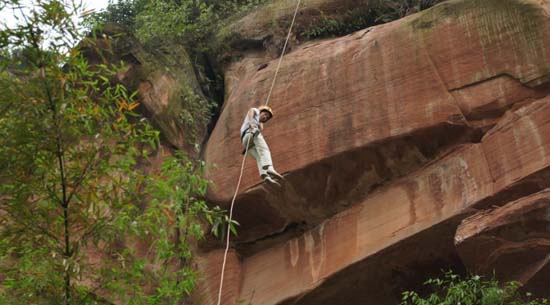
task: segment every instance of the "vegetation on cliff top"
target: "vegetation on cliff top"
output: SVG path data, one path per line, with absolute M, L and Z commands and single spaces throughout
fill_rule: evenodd
M 333 16 L 328 16 L 322 12 L 317 21 L 304 28 L 300 36 L 310 39 L 323 37 L 340 36 L 348 34 L 368 27 L 393 21 L 414 13 L 427 9 L 445 0 L 376 0 L 374 1 L 369 1 L 368 5 L 355 7 L 349 9 L 341 14 Z
M 212 51 L 210 36 L 224 26 L 226 21 L 236 20 L 233 16 L 242 17 L 242 13 L 250 11 L 255 8 L 259 10 L 269 10 L 269 4 L 273 1 L 265 0 L 156 0 L 152 1 L 140 0 L 121 0 L 117 2 L 111 2 L 105 10 L 91 15 L 88 19 L 88 23 L 93 27 L 109 22 L 116 23 L 135 35 L 143 42 L 153 39 L 161 38 L 184 43 L 191 49 L 206 51 Z M 321 37 L 344 35 L 374 25 L 389 22 L 428 8 L 445 0 L 374 0 L 355 5 L 342 12 L 326 14 L 321 7 L 311 20 L 307 20 L 309 25 L 297 28 L 297 35 L 309 39 Z M 312 8 L 303 7 L 306 11 Z M 274 30 L 278 26 L 273 24 Z M 285 16 L 280 17 L 286 20 Z
M 203 199 L 207 184 L 201 177 L 202 164 L 191 163 L 182 153 L 168 158 L 157 171 L 150 160 L 158 153 L 158 132 L 134 110 L 140 105 L 125 87 L 111 81 L 122 67 L 105 61 L 91 66 L 81 52 L 80 46 L 94 47 L 95 39 L 86 38 L 73 20 L 82 10 L 56 0 L 35 2 L 27 9 L 20 9 L 19 0 L 3 1 L 0 9 L 20 11 L 21 19 L 17 25 L 2 24 L 0 31 L 0 48 L 3 52 L 0 70 L 0 304 L 182 304 L 193 290 L 197 277 L 189 262 L 191 255 L 189 240 L 202 238 L 202 222 L 218 224 L 224 219 L 221 210 L 208 208 Z
M 208 50 L 207 39 L 223 19 L 236 13 L 248 10 L 266 1 L 267 0 L 155 0 L 151 1 L 141 0 L 121 0 L 117 2 L 111 2 L 105 10 L 91 15 L 88 20 L 92 27 L 109 22 L 115 23 L 137 36 L 143 43 L 153 39 L 159 39 L 184 43 L 189 49 L 203 51 Z

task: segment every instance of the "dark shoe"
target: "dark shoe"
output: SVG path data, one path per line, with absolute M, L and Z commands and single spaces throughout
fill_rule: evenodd
M 274 186 L 279 187 L 280 189 L 281 185 L 279 183 L 272 178 L 268 176 L 267 176 L 265 177 L 264 177 L 263 181 L 268 184 Z
M 281 180 L 283 180 L 283 176 L 281 175 L 273 169 L 271 168 L 266 171 L 268 175 L 269 174 L 271 177 Z
M 263 169 L 267 171 L 265 172 L 270 176 L 279 180 L 283 180 L 284 179 L 283 176 L 276 171 L 275 170 L 272 165 L 268 165 L 263 167 Z

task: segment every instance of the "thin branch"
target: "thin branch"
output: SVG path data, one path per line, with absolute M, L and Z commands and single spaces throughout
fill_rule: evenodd
M 15 210 L 15 214 L 11 209 L 9 210 L 3 209 L 3 211 L 7 212 L 15 222 L 21 224 L 25 229 L 29 229 L 31 231 L 37 231 L 51 238 L 57 242 L 58 243 L 60 243 L 60 240 L 52 233 L 49 230 L 34 222 L 30 223 L 24 219 L 28 219 L 28 217 L 20 216 L 17 210 Z M 38 230 L 32 230 L 34 229 L 40 229 Z
M 62 144 L 58 122 L 57 111 L 48 85 L 46 81 L 46 73 L 45 64 L 41 62 L 42 58 L 39 58 L 38 66 L 39 70 L 43 75 L 40 75 L 45 90 L 52 115 L 56 138 L 56 145 L 57 149 L 56 153 L 61 177 L 60 176 L 61 182 L 63 202 L 62 204 L 63 210 L 64 227 L 65 247 L 65 257 L 70 258 L 72 254 L 70 247 L 69 225 L 68 214 L 67 190 L 64 160 L 64 152 L 62 148 Z M 71 280 L 69 268 L 65 273 L 65 301 L 67 305 L 70 305 L 71 301 Z M 32 27 L 21 8 L 21 13 L 29 26 L 29 33 L 31 37 L 31 43 L 40 56 L 41 54 L 41 49 Z
M 63 205 L 63 203 L 62 199 L 58 197 L 57 193 L 55 190 L 56 186 L 55 182 L 52 187 L 49 187 L 46 182 L 45 186 L 46 190 L 51 197 L 61 206 Z M 45 180 L 45 177 L 42 179 Z
M 88 160 L 81 174 L 78 179 L 73 186 L 71 191 L 68 196 L 67 200 L 67 204 L 69 204 L 80 186 L 85 179 L 90 170 L 94 167 L 95 164 L 98 164 L 95 157 L 98 151 L 96 149 Z

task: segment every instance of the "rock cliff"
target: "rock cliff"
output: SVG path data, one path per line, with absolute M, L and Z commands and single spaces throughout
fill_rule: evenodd
M 387 24 L 366 28 L 342 37 L 309 40 L 327 18 L 347 22 L 361 15 L 368 19 L 377 0 L 304 0 L 288 54 L 284 59 L 270 103 L 276 114 L 264 131 L 276 167 L 287 179 L 281 191 L 268 190 L 259 179 L 254 159 L 248 158 L 236 203 L 235 218 L 240 224 L 228 258 L 222 303 L 265 305 L 354 304 L 397 305 L 402 290 L 419 288 L 427 277 L 439 275 L 441 269 L 497 275 L 500 280 L 517 280 L 536 295 L 550 297 L 550 234 L 550 199 L 550 0 L 449 0 L 427 10 Z M 205 176 L 213 182 L 208 194 L 208 202 L 228 208 L 236 186 L 242 155 L 238 129 L 248 108 L 261 105 L 268 94 L 284 35 L 296 2 L 289 0 L 275 0 L 244 16 L 236 16 L 213 37 L 213 44 L 230 47 L 219 57 L 224 76 L 225 98 L 220 115 L 201 155 L 210 166 Z M 183 46 L 144 47 L 130 36 L 120 36 L 119 30 L 107 28 L 100 43 L 115 50 L 110 61 L 124 60 L 126 66 L 117 79 L 139 92 L 143 112 L 160 130 L 167 146 L 194 152 L 194 144 L 207 138 L 207 120 L 192 116 L 209 107 L 197 76 L 197 69 Z M 216 304 L 223 250 L 215 240 L 201 242 L 196 263 L 202 277 L 194 301 L 200 305 Z M 150 165 L 153 171 L 163 157 L 161 153 Z M 96 54 L 87 54 L 91 62 L 100 60 Z M 136 242 L 135 249 L 146 248 Z
M 184 46 L 176 44 L 164 44 L 160 41 L 148 46 L 144 46 L 134 37 L 112 24 L 107 24 L 99 37 L 95 42 L 99 48 L 105 50 L 102 54 L 98 54 L 96 46 L 83 49 L 84 53 L 91 64 L 99 64 L 103 60 L 118 64 L 123 62 L 123 68 L 117 75 L 117 81 L 122 83 L 132 90 L 136 90 L 141 104 L 140 110 L 160 131 L 165 144 L 170 147 L 184 150 L 196 156 L 195 144 L 200 144 L 205 139 L 210 118 L 207 114 L 200 116 L 204 112 L 208 113 L 210 107 L 208 99 L 201 89 L 194 64 Z
M 254 160 L 248 159 L 236 204 L 235 218 L 241 225 L 230 254 L 222 304 L 237 304 L 242 301 L 253 304 L 397 304 L 401 290 L 416 287 L 441 268 L 455 268 L 491 274 L 494 268 L 501 279 L 522 281 L 526 289 L 549 297 L 549 215 L 548 193 L 550 170 L 550 6 L 548 0 L 452 0 L 397 21 L 365 29 L 342 37 L 301 43 L 296 41 L 284 60 L 270 104 L 276 112 L 264 131 L 276 168 L 285 175 L 286 185 L 280 192 L 270 191 L 260 182 Z M 225 67 L 226 102 L 204 151 L 205 162 L 215 165 L 205 175 L 214 182 L 208 196 L 210 201 L 227 207 L 234 193 L 241 163 L 239 129 L 247 109 L 264 103 L 277 64 L 269 50 L 253 49 Z M 197 298 L 200 304 L 215 304 L 223 251 L 209 246 L 204 248 L 198 265 L 204 276 Z M 269 28 L 256 27 L 251 36 L 269 35 Z
M 550 264 L 550 243 L 549 216 L 550 206 L 549 195 L 550 189 L 544 189 L 543 191 L 524 197 L 500 207 L 494 209 L 481 211 L 463 221 L 456 231 L 455 242 L 462 260 L 472 272 L 481 273 L 487 273 L 496 272 L 499 278 L 509 281 L 517 281 L 523 284 L 533 292 L 542 295 L 548 295 L 548 279 Z

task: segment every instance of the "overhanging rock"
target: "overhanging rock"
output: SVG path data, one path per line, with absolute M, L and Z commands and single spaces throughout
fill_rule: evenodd
M 501 281 L 516 281 L 522 283 L 527 291 L 542 297 L 548 294 L 548 286 L 550 275 L 550 210 L 550 189 L 546 189 L 538 193 L 525 197 L 501 207 L 486 211 L 482 211 L 464 220 L 458 228 L 455 238 L 455 242 L 459 253 L 462 260 L 471 271 L 477 274 L 494 275 Z
M 268 192 L 262 186 L 254 160 L 248 160 L 237 202 L 236 219 L 242 224 L 238 241 L 248 243 L 281 234 L 294 226 L 312 227 L 328 217 L 357 203 L 379 186 L 419 168 L 459 144 L 479 141 L 479 133 L 485 132 L 494 126 L 506 111 L 526 105 L 548 93 L 548 77 L 550 69 L 550 23 L 546 13 L 548 2 L 510 0 L 504 1 L 463 1 L 446 2 L 423 12 L 392 23 L 368 29 L 340 38 L 309 43 L 296 49 L 285 57 L 270 104 L 275 110 L 275 118 L 266 125 L 265 136 L 270 146 L 276 168 L 287 176 L 287 187 L 281 195 Z M 208 142 L 204 156 L 207 162 L 214 165 L 205 175 L 215 183 L 207 195 L 210 201 L 227 206 L 235 190 L 241 162 L 239 128 L 249 107 L 261 105 L 267 95 L 276 64 L 273 60 L 265 69 L 257 70 L 257 58 L 252 55 L 229 67 L 226 76 L 227 99 L 221 116 Z
M 348 299 L 348 304 L 392 304 L 397 300 L 392 285 L 392 268 L 409 263 L 411 259 L 431 254 L 431 260 L 448 259 L 455 251 L 451 241 L 458 221 L 466 216 L 477 207 L 504 203 L 499 195 L 512 192 L 519 194 L 522 184 L 550 171 L 550 158 L 533 158 L 533 155 L 541 156 L 550 154 L 550 121 L 546 118 L 550 118 L 550 98 L 544 98 L 509 115 L 515 119 L 507 120 L 480 143 L 463 145 L 450 154 L 415 172 L 375 192 L 363 201 L 325 221 L 315 228 L 280 245 L 272 247 L 244 259 L 239 270 L 241 279 L 237 295 L 227 295 L 224 304 L 231 304 L 237 300 L 253 300 L 252 304 L 315 304 L 319 300 L 335 302 L 354 289 L 345 285 L 331 290 L 322 288 L 333 278 L 356 277 L 376 266 L 376 274 L 390 280 L 378 291 L 372 293 L 373 299 Z M 521 143 L 522 154 L 515 145 L 502 146 L 497 150 L 491 150 L 493 144 L 505 141 Z M 550 181 L 540 181 L 539 188 L 549 187 Z M 517 163 L 507 162 L 511 154 L 515 154 Z M 433 241 L 448 242 L 445 248 Z M 498 164 L 501 172 L 491 171 Z M 511 130 L 514 134 L 513 139 L 509 139 Z M 411 248 L 411 240 L 417 247 Z M 226 285 L 237 285 L 228 281 Z
M 521 0 L 457 0 L 446 2 L 422 13 L 385 25 L 364 30 L 344 37 L 305 44 L 285 57 L 270 105 L 275 109 L 275 118 L 267 124 L 264 135 L 270 145 L 276 169 L 286 174 L 287 183 L 284 193 L 267 192 L 260 182 L 254 161 L 249 160 L 236 204 L 236 218 L 241 224 L 232 268 L 241 280 L 225 283 L 232 288 L 224 295 L 223 304 L 234 304 L 240 300 L 254 304 L 395 304 L 406 285 L 404 279 L 424 280 L 428 269 L 438 266 L 464 267 L 452 241 L 461 220 L 479 209 L 504 204 L 550 187 L 550 99 L 549 94 L 550 56 L 550 2 Z M 267 94 L 276 63 L 267 61 L 267 68 L 257 70 L 258 58 L 251 55 L 230 66 L 226 74 L 227 101 L 205 151 L 206 162 L 218 165 L 206 173 L 215 185 L 207 194 L 211 201 L 227 206 L 233 194 L 241 163 L 239 129 L 247 109 L 261 104 Z M 211 270 L 201 291 L 205 295 L 217 294 L 219 277 L 211 271 L 219 258 L 202 260 L 201 268 Z

